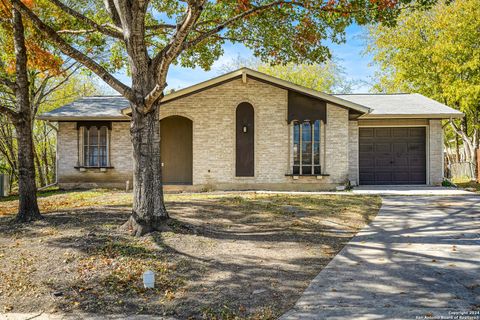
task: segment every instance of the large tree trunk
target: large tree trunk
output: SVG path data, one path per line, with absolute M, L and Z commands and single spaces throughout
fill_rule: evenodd
M 168 214 L 165 207 L 163 194 L 160 153 L 160 126 L 158 110 L 158 106 L 155 106 L 151 112 L 145 114 L 137 111 L 136 107 L 132 106 L 132 112 L 131 133 L 134 150 L 134 171 L 133 192 L 134 196 L 132 214 L 128 221 L 124 224 L 123 228 L 127 229 L 132 235 L 141 236 L 152 231 L 159 230 L 164 220 L 168 219 Z
M 17 110 L 19 110 L 15 124 L 18 140 L 18 172 L 19 194 L 19 210 L 16 217 L 16 221 L 21 222 L 28 222 L 42 218 L 41 217 L 37 202 L 36 193 L 34 156 L 34 149 L 32 132 L 33 124 L 33 112 L 31 108 L 29 97 L 29 83 L 27 71 L 27 53 L 25 43 L 23 21 L 20 13 L 15 8 L 12 11 L 14 26 L 14 40 L 16 63 L 16 83 L 17 87 L 15 91 Z
M 28 222 L 40 219 L 42 218 L 38 207 L 36 194 L 37 190 L 35 182 L 35 172 L 33 144 L 31 122 L 26 121 L 20 122 L 16 127 L 18 138 L 18 174 L 19 196 L 19 209 L 15 220 L 19 222 Z

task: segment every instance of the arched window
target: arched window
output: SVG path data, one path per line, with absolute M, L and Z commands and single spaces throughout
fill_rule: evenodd
M 106 167 L 110 166 L 109 155 L 109 129 L 108 125 L 98 124 L 83 124 L 79 123 L 78 130 L 79 128 L 79 166 L 84 167 Z
M 297 121 L 293 121 L 293 168 L 292 173 L 298 175 L 316 175 L 321 174 L 320 155 L 320 121 L 316 120 L 313 124 L 309 121 L 301 122 Z

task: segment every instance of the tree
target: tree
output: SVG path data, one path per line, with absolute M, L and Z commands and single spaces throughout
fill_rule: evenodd
M 442 102 L 463 112 L 466 116 L 460 120 L 450 121 L 450 128 L 453 132 L 446 132 L 447 136 L 446 143 L 450 148 L 449 142 L 455 139 L 453 133 L 461 138 L 466 155 L 466 161 L 475 163 L 475 149 L 479 148 L 480 132 L 480 48 L 478 44 L 480 37 L 480 0 L 462 0 L 464 1 L 440 2 L 429 11 L 421 12 L 403 12 L 398 19 L 398 25 L 394 28 L 388 28 L 378 25 L 369 28 L 370 41 L 367 50 L 374 55 L 374 61 L 380 67 L 377 76 L 379 80 L 375 90 L 387 92 L 417 92 Z M 460 156 L 457 151 L 457 161 Z
M 11 26 L 13 29 L 13 42 L 15 53 L 15 60 L 14 64 L 15 72 L 15 80 L 10 79 L 5 69 L 0 79 L 1 84 L 9 88 L 13 94 L 14 98 L 15 110 L 2 103 L 0 106 L 0 112 L 4 114 L 13 124 L 17 133 L 18 149 L 18 157 L 19 209 L 15 220 L 23 222 L 35 220 L 41 218 L 36 197 L 35 171 L 32 134 L 33 120 L 33 111 L 30 106 L 29 86 L 27 63 L 27 50 L 25 41 L 24 26 L 21 14 L 15 9 L 11 9 Z M 3 17 L 7 14 L 6 10 L 2 12 Z
M 66 55 L 75 59 L 95 73 L 114 89 L 130 101 L 132 113 L 131 133 L 134 152 L 134 197 L 132 214 L 124 227 L 137 236 L 159 228 L 163 220 L 169 218 L 164 203 L 161 185 L 159 108 L 167 85 L 166 80 L 171 64 L 180 64 L 187 67 L 198 66 L 208 69 L 222 53 L 222 45 L 225 41 L 240 42 L 253 50 L 254 54 L 266 62 L 278 63 L 321 62 L 330 55 L 322 40 L 328 38 L 335 42 L 342 42 L 345 27 L 354 21 L 363 24 L 372 21 L 391 22 L 404 6 L 420 7 L 434 2 L 434 0 L 333 0 L 326 1 L 298 0 L 227 0 L 223 1 L 189 0 L 184 1 L 176 0 L 105 0 L 102 7 L 98 2 L 87 0 L 65 3 L 60 0 L 48 0 L 51 5 L 49 9 L 62 11 L 72 21 L 45 21 L 39 18 L 40 9 L 27 7 L 21 0 L 10 0 L 19 11 L 33 23 L 38 30 Z M 101 64 L 78 45 L 72 45 L 70 41 L 79 35 L 98 35 L 105 38 L 104 44 L 113 52 L 110 66 L 122 67 L 125 55 L 127 68 L 132 80 L 131 86 L 126 85 L 113 76 L 106 66 Z
M 15 173 L 18 181 L 19 197 L 19 208 L 15 220 L 19 222 L 28 222 L 42 218 L 38 207 L 36 195 L 36 169 L 35 162 L 40 162 L 35 151 L 33 136 L 33 130 L 35 115 L 47 96 L 60 87 L 79 67 L 78 63 L 72 63 L 62 70 L 63 59 L 52 53 L 53 49 L 45 50 L 48 45 L 35 36 L 35 29 L 30 28 L 24 21 L 21 14 L 10 3 L 1 1 L 0 6 L 0 40 L 3 50 L 0 54 L 0 119 L 3 123 L 0 136 L 8 138 L 0 142 L 0 151 L 5 157 L 11 169 L 11 173 Z M 25 2 L 30 8 L 33 3 Z

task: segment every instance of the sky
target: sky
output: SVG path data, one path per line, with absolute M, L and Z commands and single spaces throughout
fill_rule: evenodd
M 334 58 L 345 70 L 346 75 L 349 80 L 353 80 L 357 83 L 353 88 L 353 93 L 362 93 L 369 92 L 371 80 L 374 72 L 374 68 L 368 65 L 371 63 L 371 56 L 367 56 L 363 54 L 365 40 L 361 37 L 365 33 L 364 28 L 354 24 L 348 27 L 346 31 L 346 42 L 341 44 L 334 44 L 327 42 Z M 246 59 L 253 58 L 252 52 L 247 48 L 240 44 L 228 43 L 224 45 L 224 54 L 212 67 L 210 71 L 205 71 L 200 68 L 193 69 L 176 66 L 171 66 L 167 79 L 168 86 L 166 90 L 173 89 L 178 90 L 212 78 L 222 74 L 222 66 L 227 65 L 238 58 Z M 131 80 L 123 73 L 116 74 L 124 83 L 129 84 Z

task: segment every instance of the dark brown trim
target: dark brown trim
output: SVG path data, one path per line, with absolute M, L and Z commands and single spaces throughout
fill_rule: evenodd
M 102 127 L 106 127 L 110 130 L 112 130 L 112 125 L 111 121 L 77 121 L 76 127 L 77 125 L 77 130 L 81 128 L 79 127 L 84 127 L 88 128 L 92 127 L 96 127 L 99 129 Z
M 320 177 L 327 176 L 331 176 L 328 174 L 285 174 L 285 176 L 308 176 L 313 177 L 322 176 Z

